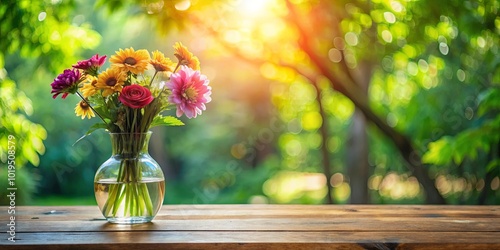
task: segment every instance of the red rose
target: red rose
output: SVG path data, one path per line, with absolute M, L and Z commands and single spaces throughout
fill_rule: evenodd
M 148 88 L 135 84 L 127 86 L 123 87 L 123 88 L 120 95 L 119 96 L 119 100 L 125 105 L 131 108 L 139 109 L 147 105 L 152 102 L 154 98 L 151 94 L 150 90 Z

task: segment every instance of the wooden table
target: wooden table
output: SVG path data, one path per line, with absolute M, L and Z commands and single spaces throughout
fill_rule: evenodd
M 96 206 L 34 207 L 16 207 L 15 212 L 15 242 L 8 242 L 5 228 L 10 219 L 7 207 L 0 207 L 1 227 L 0 249 L 137 249 L 141 250 L 154 249 L 321 249 L 500 249 L 500 206 L 422 206 L 378 205 L 165 205 L 152 223 L 137 225 L 119 225 L 106 223 Z

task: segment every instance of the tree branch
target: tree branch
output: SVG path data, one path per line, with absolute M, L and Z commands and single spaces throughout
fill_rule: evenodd
M 352 101 L 356 107 L 360 109 L 370 122 L 376 125 L 382 132 L 392 140 L 401 154 L 408 164 L 409 169 L 422 184 L 426 192 L 426 203 L 441 204 L 446 203 L 444 199 L 435 186 L 427 171 L 422 163 L 419 155 L 408 138 L 397 131 L 384 122 L 381 118 L 374 113 L 369 106 L 368 99 L 362 93 L 362 89 L 351 81 L 345 75 L 340 72 L 333 73 L 329 68 L 324 60 L 315 52 L 311 43 L 311 37 L 315 37 L 308 31 L 300 21 L 304 17 L 300 17 L 296 8 L 289 0 L 285 0 L 291 19 L 296 26 L 300 36 L 299 45 L 303 51 L 307 54 L 320 73 L 329 79 L 334 89 L 340 92 Z

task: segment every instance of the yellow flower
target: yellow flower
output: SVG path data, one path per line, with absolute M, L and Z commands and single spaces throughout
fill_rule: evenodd
M 152 58 L 150 62 L 153 67 L 154 67 L 156 71 L 160 72 L 164 71 L 171 72 L 173 71 L 173 67 L 175 67 L 173 63 L 170 59 L 165 57 L 163 53 L 157 50 L 152 52 Z
M 148 64 L 150 60 L 150 56 L 147 50 L 143 49 L 135 51 L 133 48 L 128 48 L 124 50 L 121 49 L 114 54 L 110 59 L 111 64 L 112 62 L 112 67 L 117 67 L 123 69 L 123 70 L 132 72 L 134 74 L 139 74 L 144 72 L 147 68 Z
M 90 119 L 91 118 L 96 116 L 90 107 L 85 101 L 81 100 L 76 106 L 75 108 L 75 112 L 77 116 L 81 116 L 82 120 L 83 119 L 86 117 Z
M 180 66 L 181 65 L 185 65 L 194 70 L 200 70 L 200 64 L 199 59 L 190 52 L 188 51 L 186 47 L 181 44 L 183 43 L 177 42 L 176 42 L 173 47 L 174 47 L 174 55 L 178 58 Z
M 83 87 L 80 88 L 80 90 L 85 98 L 87 98 L 97 93 L 98 89 L 96 85 L 97 83 L 97 78 L 89 75 L 85 81 Z
M 126 73 L 118 68 L 113 67 L 109 68 L 100 74 L 99 75 L 97 80 L 96 87 L 103 90 L 102 95 L 105 97 L 110 95 L 114 93 L 115 92 L 121 92 L 124 82 L 125 81 L 127 77 Z

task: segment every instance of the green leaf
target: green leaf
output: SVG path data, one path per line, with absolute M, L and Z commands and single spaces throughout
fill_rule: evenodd
M 178 118 L 171 116 L 167 116 L 165 117 L 160 115 L 155 117 L 150 126 L 150 127 L 161 126 L 159 125 L 168 126 L 181 126 L 185 124 L 180 120 Z
M 489 172 L 490 172 L 496 168 L 500 167 L 500 158 L 498 159 L 497 159 L 490 161 L 486 168 L 486 171 Z
M 500 110 L 500 88 L 490 88 L 481 93 L 478 99 L 479 101 L 479 115 L 483 116 L 484 115 L 490 111 Z
M 106 129 L 108 128 L 107 124 L 103 123 L 97 123 L 93 125 L 92 125 L 86 133 L 75 142 L 72 146 L 76 145 L 77 143 L 95 131 L 99 129 Z
M 445 136 L 440 139 L 434 142 L 429 143 L 429 149 L 422 157 L 422 162 L 426 163 L 438 165 L 444 165 L 449 164 L 452 159 L 453 152 L 454 146 L 454 141 L 449 136 Z

